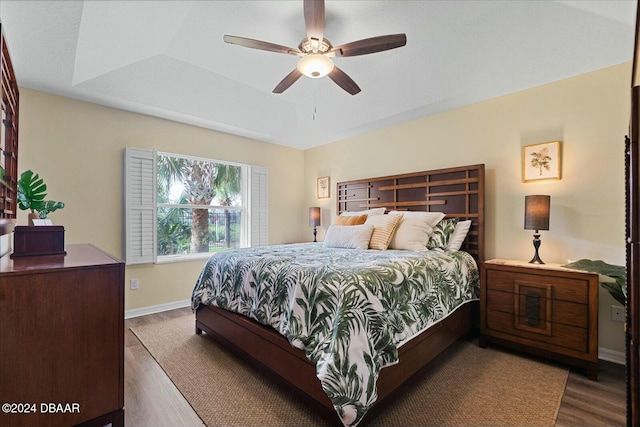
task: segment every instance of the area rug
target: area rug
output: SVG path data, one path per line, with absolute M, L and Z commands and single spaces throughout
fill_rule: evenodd
M 471 342 L 463 342 L 447 353 L 434 369 L 406 389 L 396 401 L 370 422 L 372 426 L 554 426 L 568 376 L 568 369 L 491 348 L 483 349 Z M 130 328 L 156 360 L 206 425 L 212 427 L 322 426 L 330 425 L 305 405 L 299 402 L 289 391 L 271 383 L 268 379 L 226 350 L 205 334 L 199 336 L 194 333 L 194 316 L 185 316 L 161 322 Z

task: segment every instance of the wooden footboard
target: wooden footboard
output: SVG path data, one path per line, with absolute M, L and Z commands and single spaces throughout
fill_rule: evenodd
M 204 331 L 241 358 L 278 383 L 294 391 L 294 395 L 313 407 L 318 413 L 335 423 L 341 425 L 331 402 L 322 389 L 320 382 L 316 376 L 315 366 L 308 360 L 302 351 L 290 345 L 286 339 L 274 330 L 245 317 L 219 308 L 201 305 L 196 312 L 196 333 L 200 334 Z M 381 370 L 378 382 L 378 400 L 363 420 L 365 424 L 392 401 L 393 397 L 401 391 L 401 386 L 405 385 L 419 373 L 428 369 L 429 363 L 459 340 L 476 332 L 479 320 L 477 300 L 463 305 L 446 318 L 399 348 L 399 363 Z

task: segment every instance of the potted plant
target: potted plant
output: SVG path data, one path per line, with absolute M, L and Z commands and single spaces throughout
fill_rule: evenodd
M 45 219 L 48 214 L 65 207 L 64 202 L 45 200 L 47 187 L 42 178 L 31 170 L 27 170 L 21 174 L 18 184 L 17 199 L 20 210 L 30 210 L 29 219 L 29 225 L 33 225 L 33 219 Z

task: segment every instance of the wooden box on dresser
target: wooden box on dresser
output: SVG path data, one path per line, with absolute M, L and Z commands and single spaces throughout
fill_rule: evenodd
M 0 426 L 69 426 L 80 425 L 101 426 L 109 424 L 124 426 L 124 262 L 89 244 L 66 246 L 67 255 L 37 256 L 11 259 L 9 255 L 0 258 L 0 406 Z
M 597 380 L 598 356 L 598 289 L 599 283 L 597 274 L 566 269 L 557 264 L 532 264 L 521 261 L 494 259 L 481 264 L 481 328 L 480 345 L 483 347 L 490 343 L 552 359 L 571 365 L 585 368 L 590 379 Z

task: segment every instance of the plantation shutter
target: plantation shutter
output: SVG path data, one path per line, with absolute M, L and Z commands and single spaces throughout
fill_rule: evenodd
M 156 184 L 155 180 L 156 154 L 153 150 L 126 148 L 124 155 L 124 196 L 125 216 L 124 221 L 125 231 L 125 264 L 134 264 L 151 263 L 155 262 L 156 217 Z
M 250 198 L 251 202 L 250 209 L 250 225 L 251 229 L 250 236 L 250 246 L 263 246 L 268 244 L 268 172 L 267 168 L 258 166 L 251 166 L 251 177 Z

